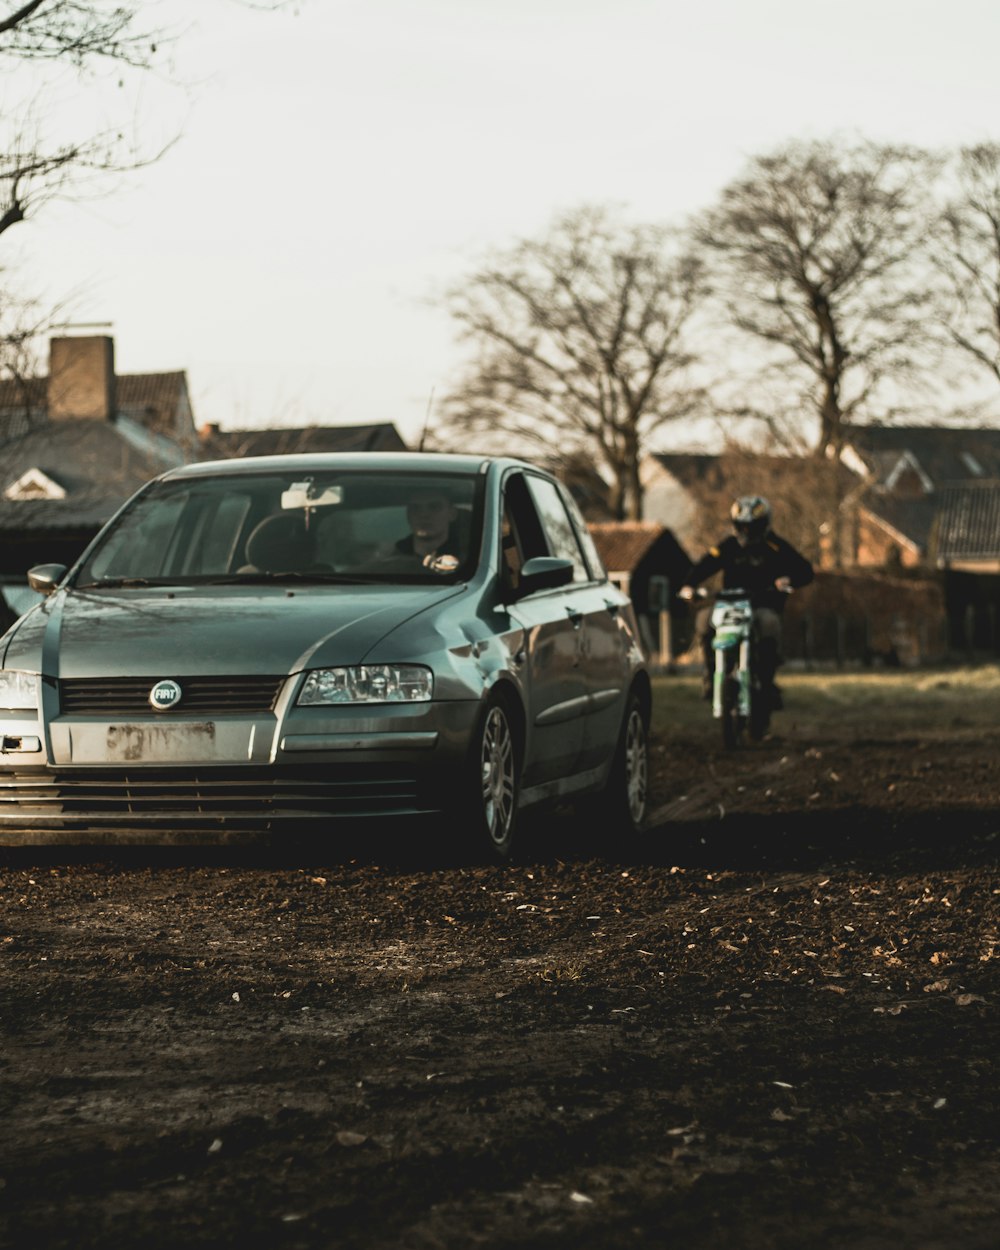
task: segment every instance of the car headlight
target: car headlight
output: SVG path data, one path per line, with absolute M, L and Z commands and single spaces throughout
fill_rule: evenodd
M 38 711 L 38 676 L 33 673 L 15 670 L 0 670 L 0 708 L 15 710 L 25 710 Z
M 433 693 L 433 673 L 423 666 L 387 664 L 334 668 L 315 670 L 309 674 L 297 701 L 301 705 L 430 701 Z

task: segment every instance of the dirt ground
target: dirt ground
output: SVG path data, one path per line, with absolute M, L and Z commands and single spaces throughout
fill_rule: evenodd
M 998 727 L 873 722 L 862 734 L 811 720 L 792 694 L 772 740 L 727 757 L 710 722 L 654 741 L 654 823 L 639 854 L 618 855 L 567 812 L 536 821 L 522 860 L 506 870 L 469 867 L 430 850 L 411 833 L 353 835 L 325 847 L 140 853 L 23 850 L 0 852 L 0 1228 L 7 1247 L 416 1247 L 625 1247 L 994 1250 L 1000 1238 L 1000 814 L 997 789 Z

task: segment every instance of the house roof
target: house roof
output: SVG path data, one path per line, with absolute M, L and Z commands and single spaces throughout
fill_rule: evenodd
M 3 460 L 0 472 L 0 530 L 79 529 L 96 527 L 106 521 L 137 488 L 176 462 L 176 456 L 168 462 L 156 452 L 154 442 L 142 447 L 129 439 L 115 423 L 100 419 L 75 418 L 71 420 L 41 421 L 22 437 L 9 441 L 3 448 Z M 4 498 L 3 492 L 33 469 L 37 469 L 65 491 L 65 497 L 12 500 Z
M 187 395 L 187 379 L 184 370 L 168 373 L 119 375 L 116 379 L 116 405 L 119 415 L 130 417 L 162 433 L 173 433 L 176 429 L 175 413 L 178 405 Z
M 21 380 L 0 379 L 0 446 L 11 439 L 23 437 L 40 418 L 44 418 L 46 407 L 46 378 Z
M 408 450 L 392 422 L 350 426 L 319 426 L 232 430 L 222 431 L 210 426 L 202 430 L 202 446 L 204 454 L 223 458 L 313 452 L 398 451 Z
M 883 522 L 911 546 L 923 553 L 927 551 L 936 516 L 940 505 L 941 496 L 939 492 L 914 498 L 906 497 L 897 497 L 881 492 L 870 490 L 865 493 L 860 505 L 877 520 Z
M 123 374 L 115 376 L 115 405 L 118 414 L 128 417 L 158 433 L 174 436 L 178 433 L 177 415 L 179 405 L 187 406 L 187 379 L 184 370 L 164 373 Z M 12 438 L 20 438 L 46 418 L 48 380 L 45 376 L 21 381 L 10 379 L 0 380 L 0 444 Z M 181 414 L 190 421 L 189 410 Z
M 658 543 L 665 548 L 665 562 L 672 567 L 682 563 L 685 568 L 690 562 L 686 554 L 669 529 L 659 523 L 648 521 L 606 522 L 592 523 L 588 526 L 602 561 L 609 572 L 633 572 Z
M 940 563 L 951 563 L 971 560 L 996 561 L 1000 558 L 1000 477 L 947 487 L 939 495 L 939 509 L 935 539 L 935 556 Z
M 718 465 L 720 458 L 717 454 L 705 453 L 652 453 L 651 460 L 669 473 L 682 485 L 689 486 L 704 480 Z
M 877 483 L 891 485 L 892 477 L 906 456 L 912 468 L 925 479 L 925 489 L 936 489 L 947 483 L 1000 476 L 1000 428 L 920 426 L 852 426 L 848 432 L 847 443 L 862 460 Z
M 1000 428 L 976 427 L 902 426 L 853 426 L 849 432 L 847 445 L 872 477 L 872 484 L 861 501 L 863 508 L 925 554 L 933 542 L 940 543 L 945 525 L 949 535 L 948 542 L 962 545 L 975 530 L 977 544 L 988 540 L 987 530 L 978 528 L 990 490 L 990 482 L 1000 478 Z M 918 486 L 916 495 L 896 494 L 897 483 L 907 479 Z

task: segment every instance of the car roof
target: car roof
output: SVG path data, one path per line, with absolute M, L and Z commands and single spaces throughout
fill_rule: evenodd
M 164 479 L 212 476 L 238 476 L 270 472 L 363 471 L 382 470 L 391 472 L 412 471 L 441 475 L 451 473 L 468 475 L 485 472 L 491 464 L 507 467 L 535 468 L 526 462 L 512 457 L 416 452 L 395 453 L 389 452 L 354 453 L 309 453 L 237 458 L 193 463 L 173 469 L 162 475 Z

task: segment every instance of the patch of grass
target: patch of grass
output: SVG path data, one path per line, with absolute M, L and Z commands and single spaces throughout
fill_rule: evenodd
M 578 962 L 564 965 L 555 965 L 546 967 L 535 974 L 539 980 L 548 983 L 580 981 L 585 970 L 584 966 Z
M 784 670 L 780 675 L 786 710 L 778 715 L 785 724 L 804 723 L 817 731 L 851 732 L 860 737 L 878 737 L 880 732 L 930 734 L 973 728 L 1000 729 L 1000 664 L 975 667 L 885 671 L 791 672 Z M 700 675 L 654 676 L 653 732 L 662 737 L 671 737 L 697 727 L 706 728 L 712 718 L 708 704 L 702 700 Z

